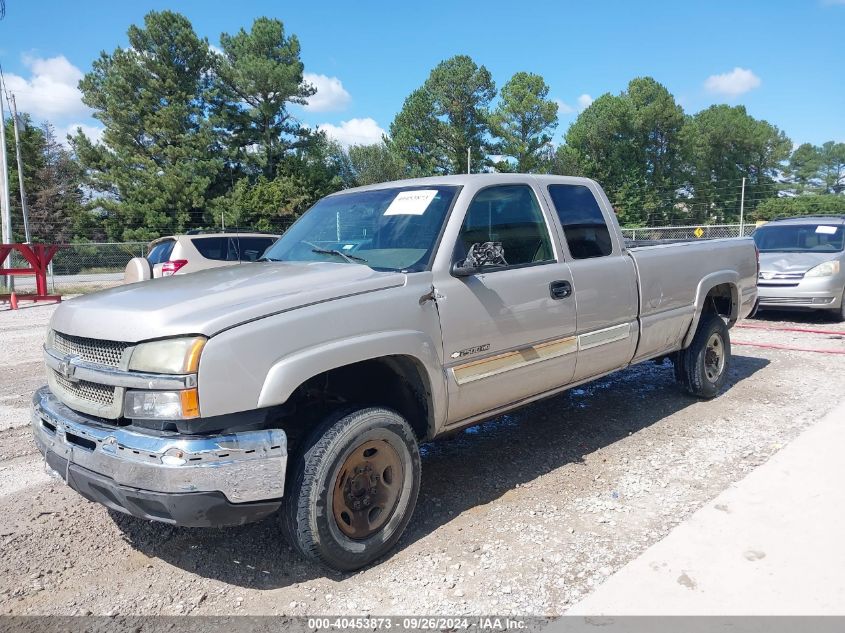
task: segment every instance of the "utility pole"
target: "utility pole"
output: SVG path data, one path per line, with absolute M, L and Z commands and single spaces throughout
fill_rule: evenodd
M 471 149 L 469 146 L 467 149 L 467 174 L 471 174 Z
M 4 86 L 0 83 L 0 215 L 2 218 L 2 243 L 7 244 L 12 242 L 12 235 L 10 211 L 7 160 L 6 153 L 5 122 L 5 115 L 2 98 L 3 94 Z M 8 277 L 7 280 L 4 275 L 2 279 L 13 292 L 11 287 L 13 277 Z M 0 262 L 0 267 L 6 267 L 6 261 Z M 11 261 L 11 255 L 8 260 Z
M 744 238 L 744 205 L 745 189 L 746 179 L 744 176 L 742 180 L 741 196 L 740 219 L 740 223 L 739 236 Z
M 23 164 L 21 154 L 21 148 L 18 124 L 18 119 L 15 96 L 12 93 L 11 100 L 15 138 L 16 150 L 16 156 L 19 180 L 21 202 L 25 237 L 25 241 L 27 244 L 31 243 L 31 238 L 28 215 L 28 206 L 25 189 L 24 182 Z

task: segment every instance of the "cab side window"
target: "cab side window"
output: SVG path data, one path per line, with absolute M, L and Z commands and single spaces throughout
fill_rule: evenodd
M 481 266 L 517 266 L 555 261 L 548 229 L 538 202 L 531 188 L 527 185 L 503 185 L 489 187 L 479 192 L 472 201 L 467 211 L 455 249 L 454 261 Z
M 585 259 L 606 256 L 612 253 L 613 245 L 609 229 L 596 199 L 591 190 L 583 185 L 562 185 L 549 185 L 548 190 L 562 226 L 571 256 L 575 259 Z

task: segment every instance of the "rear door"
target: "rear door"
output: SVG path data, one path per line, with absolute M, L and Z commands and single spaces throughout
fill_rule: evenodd
M 561 226 L 574 286 L 576 290 L 578 354 L 573 380 L 578 381 L 623 367 L 632 359 L 638 336 L 638 294 L 636 270 L 633 261 L 625 252 L 612 210 L 595 183 L 583 179 L 569 183 L 558 179 L 545 178 L 544 182 L 546 194 Z
M 479 273 L 466 277 L 444 276 L 436 281 L 438 295 L 437 304 L 441 320 L 449 390 L 449 423 L 455 423 L 565 384 L 571 379 L 575 366 L 575 306 L 572 296 L 572 277 L 568 266 L 559 255 L 559 245 L 554 239 L 547 212 L 541 205 L 537 190 L 526 182 L 490 186 L 477 191 L 468 206 L 454 248 L 452 262 L 463 262 L 470 252 L 484 263 Z

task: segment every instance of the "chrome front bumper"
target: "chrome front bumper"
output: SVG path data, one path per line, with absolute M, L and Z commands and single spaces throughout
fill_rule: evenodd
M 220 493 L 231 505 L 278 499 L 283 496 L 287 458 L 287 443 L 284 431 L 277 429 L 249 431 L 207 436 L 188 436 L 173 434 L 153 435 L 115 426 L 86 417 L 66 407 L 45 386 L 35 393 L 32 401 L 31 420 L 36 443 L 50 464 L 50 454 L 60 458 L 51 462 L 62 464 L 67 469 L 79 467 L 92 476 L 97 475 L 114 487 L 166 495 L 187 495 L 199 493 Z M 59 473 L 70 484 L 69 472 Z

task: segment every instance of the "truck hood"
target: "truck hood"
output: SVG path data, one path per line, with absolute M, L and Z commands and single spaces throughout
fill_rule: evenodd
M 364 265 L 340 263 L 263 262 L 251 264 L 218 268 L 131 284 L 75 298 L 59 306 L 52 317 L 51 326 L 62 333 L 98 339 L 132 342 L 177 335 L 202 334 L 209 336 L 244 322 L 309 305 L 403 285 L 406 279 L 403 273 L 375 271 Z
M 760 263 L 760 270 L 767 272 L 779 272 L 802 273 L 828 260 L 836 259 L 840 254 L 836 253 L 788 252 L 761 252 L 759 257 Z

